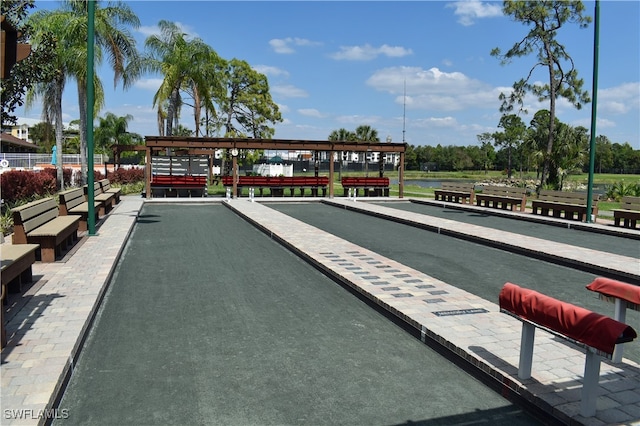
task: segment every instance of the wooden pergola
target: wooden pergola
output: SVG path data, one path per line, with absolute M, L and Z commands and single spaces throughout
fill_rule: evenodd
M 166 149 L 170 149 L 176 151 L 183 150 L 192 155 L 209 155 L 219 149 L 229 149 L 232 155 L 232 171 L 234 179 L 233 196 L 237 195 L 237 188 L 235 184 L 238 172 L 237 161 L 237 155 L 240 150 L 280 150 L 329 152 L 329 196 L 334 197 L 334 152 L 348 151 L 359 152 L 400 153 L 400 160 L 398 166 L 399 198 L 403 198 L 404 180 L 404 167 L 406 144 L 389 142 L 343 141 L 325 141 L 303 140 L 235 138 L 215 138 L 164 136 L 145 136 L 146 162 L 146 193 L 148 198 L 151 193 L 150 181 L 152 170 L 152 153 Z M 122 146 L 115 148 L 117 163 L 120 150 L 127 150 Z M 135 150 L 141 150 L 142 145 L 129 148 Z

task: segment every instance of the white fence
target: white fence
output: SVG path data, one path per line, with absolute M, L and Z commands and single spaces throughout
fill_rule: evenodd
M 52 161 L 52 154 L 20 153 L 0 153 L 0 160 L 6 167 L 5 168 L 30 170 L 45 165 L 50 165 Z M 80 154 L 62 154 L 63 167 L 67 165 L 71 166 L 80 164 Z M 96 154 L 94 157 L 94 165 L 103 165 L 105 161 L 109 158 L 101 154 Z

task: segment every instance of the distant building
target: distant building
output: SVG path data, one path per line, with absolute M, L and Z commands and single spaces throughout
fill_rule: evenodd
M 0 153 L 24 153 L 37 152 L 38 148 L 35 144 L 22 139 L 15 136 L 10 133 L 1 133 L 0 136 L 1 145 L 0 149 Z

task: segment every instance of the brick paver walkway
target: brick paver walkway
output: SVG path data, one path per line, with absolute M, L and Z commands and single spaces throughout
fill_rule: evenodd
M 423 340 L 433 339 L 501 382 L 504 387 L 514 390 L 544 409 L 553 411 L 560 419 L 585 424 L 632 424 L 640 419 L 640 366 L 626 360 L 620 365 L 602 364 L 597 416 L 585 419 L 579 416 L 581 380 L 584 366 L 584 353 L 541 332 L 537 333 L 532 379 L 523 381 L 517 379 L 521 324 L 517 320 L 500 313 L 494 301 L 485 300 L 278 212 L 260 203 L 237 198 L 228 202 L 228 206 L 334 277 L 407 321 L 421 331 Z M 121 202 L 98 229 L 98 235 L 82 239 L 82 243 L 66 261 L 49 264 L 34 264 L 34 275 L 40 285 L 26 305 L 8 321 L 9 344 L 2 352 L 2 424 L 35 424 L 42 421 L 43 412 L 54 405 L 60 389 L 67 380 L 117 260 L 144 200 L 137 197 L 123 197 Z M 432 226 L 469 233 L 557 256 L 566 257 L 576 262 L 591 262 L 602 257 L 590 250 L 519 236 L 512 241 L 507 233 L 358 202 L 358 208 L 374 209 L 378 214 L 401 215 L 406 219 L 430 222 Z M 616 269 L 622 274 L 638 275 L 638 259 L 607 254 L 606 267 Z M 215 200 L 188 200 L 184 202 L 227 202 Z M 346 200 L 333 199 L 334 203 L 350 203 Z M 54 412 L 60 417 L 65 412 Z

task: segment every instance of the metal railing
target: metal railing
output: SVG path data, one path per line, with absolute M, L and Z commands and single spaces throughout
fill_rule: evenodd
M 22 169 L 29 170 L 40 167 L 51 165 L 52 159 L 52 154 L 20 153 L 0 153 L 0 161 L 2 161 L 4 166 L 14 169 Z M 63 154 L 62 157 L 63 166 L 69 166 L 80 165 L 80 154 Z M 108 157 L 101 154 L 94 154 L 94 165 L 100 165 L 104 164 Z

